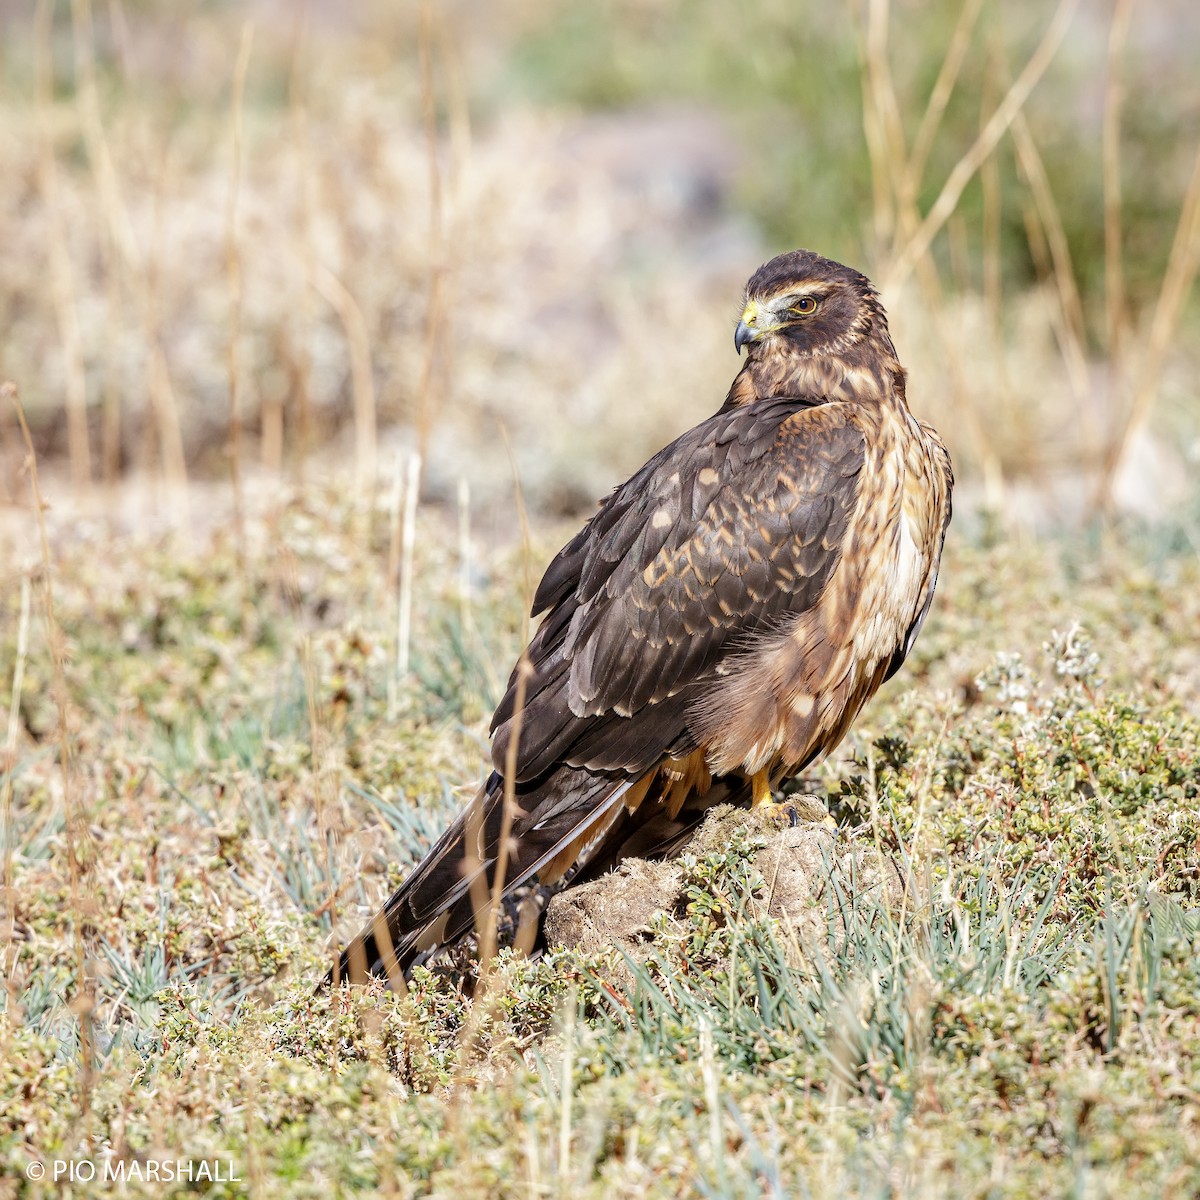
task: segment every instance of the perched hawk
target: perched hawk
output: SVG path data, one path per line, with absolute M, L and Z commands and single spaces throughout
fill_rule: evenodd
M 934 430 L 910 415 L 904 378 L 878 294 L 864 275 L 806 250 L 768 261 L 749 280 L 734 345 L 748 354 L 719 411 L 664 448 L 613 493 L 548 566 L 532 606 L 543 619 L 492 720 L 494 770 L 481 790 L 366 928 L 342 953 L 336 978 L 361 980 L 365 971 L 396 976 L 467 935 L 492 895 L 498 868 L 505 897 L 531 881 L 557 887 L 595 875 L 626 856 L 670 849 L 715 802 L 762 802 L 776 784 L 834 748 L 866 701 L 906 658 L 929 610 L 951 506 L 952 469 L 947 451 Z M 505 814 L 505 770 L 513 761 L 512 799 Z

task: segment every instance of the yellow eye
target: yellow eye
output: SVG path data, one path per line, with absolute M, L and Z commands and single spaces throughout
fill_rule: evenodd
M 810 315 L 815 312 L 818 306 L 817 300 L 811 296 L 802 296 L 792 305 L 790 311 L 797 315 L 802 316 Z

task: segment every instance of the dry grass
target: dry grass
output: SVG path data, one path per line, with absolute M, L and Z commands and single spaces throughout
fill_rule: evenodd
M 41 3 L 35 28 L 12 19 L 13 43 L 39 46 L 37 87 L 12 71 L 0 116 L 0 233 L 12 251 L 0 294 L 7 321 L 2 373 L 21 384 L 42 458 L 67 463 L 75 484 L 136 474 L 180 489 L 188 479 L 242 471 L 298 477 L 307 463 L 354 454 L 361 495 L 399 447 L 422 454 L 425 494 L 453 504 L 462 477 L 485 506 L 508 484 L 495 450 L 501 424 L 510 431 L 534 507 L 577 512 L 679 428 L 714 408 L 733 369 L 724 331 L 741 281 L 772 246 L 731 211 L 737 182 L 780 170 L 759 150 L 734 145 L 729 95 L 714 90 L 711 106 L 597 115 L 520 104 L 502 90 L 531 28 L 562 18 L 555 4 L 511 1 L 498 15 L 420 4 L 408 15 L 347 20 L 317 9 L 299 23 L 262 14 L 253 58 L 239 22 L 189 11 L 189 63 L 176 63 L 157 19 L 76 1 L 68 14 Z M 989 5 L 947 6 L 944 29 L 874 0 L 860 30 L 864 121 L 874 200 L 862 209 L 848 201 L 837 241 L 883 283 L 922 412 L 948 431 L 962 480 L 994 510 L 1008 509 L 1009 485 L 1073 497 L 1055 511 L 1070 520 L 1096 490 L 1163 510 L 1176 501 L 1168 482 L 1187 462 L 1169 441 L 1196 433 L 1194 404 L 1156 423 L 1158 398 L 1195 359 L 1194 323 L 1186 306 L 1195 270 L 1194 183 L 1169 190 L 1187 146 L 1162 151 L 1164 202 L 1121 163 L 1154 151 L 1122 137 L 1132 121 L 1116 77 L 1148 70 L 1118 5 L 1104 63 L 1102 185 L 1105 228 L 1098 289 L 1092 259 L 1082 260 L 1073 192 L 1088 184 L 1047 161 L 1047 113 L 1063 105 L 1062 57 L 1095 32 L 1095 18 L 1066 0 L 1038 31 L 1012 30 Z M 1158 285 L 1128 284 L 1129 246 L 1151 247 L 1166 265 Z M 850 145 L 845 160 L 812 164 L 857 193 Z M 962 114 L 979 93 L 978 135 L 962 140 Z M 811 241 L 802 202 L 790 241 Z M 1156 472 L 1132 451 L 1149 434 Z M 22 453 L 10 428 L 3 444 L 13 467 Z M 1026 254 L 1045 287 L 1012 265 Z

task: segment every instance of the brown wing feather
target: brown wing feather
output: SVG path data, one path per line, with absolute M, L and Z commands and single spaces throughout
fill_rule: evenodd
M 645 770 L 667 753 L 678 754 L 695 748 L 687 726 L 687 707 L 715 676 L 722 661 L 780 620 L 813 606 L 837 562 L 864 457 L 864 436 L 841 405 L 813 407 L 783 399 L 718 415 L 682 436 L 609 497 L 600 511 L 550 565 L 535 600 L 535 613 L 548 603 L 550 608 L 528 651 L 533 673 L 527 689 L 518 756 L 518 779 L 535 779 L 562 761 L 598 769 Z M 493 762 L 503 764 L 516 694 L 515 675 L 493 719 Z

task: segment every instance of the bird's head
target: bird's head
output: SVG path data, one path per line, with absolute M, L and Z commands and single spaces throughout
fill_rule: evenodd
M 776 256 L 757 270 L 746 285 L 743 310 L 735 332 L 735 347 L 739 352 L 745 346 L 750 360 L 770 355 L 806 359 L 827 355 L 852 356 L 855 347 L 880 338 L 890 350 L 886 317 L 877 293 L 869 279 L 856 271 L 804 249 Z

